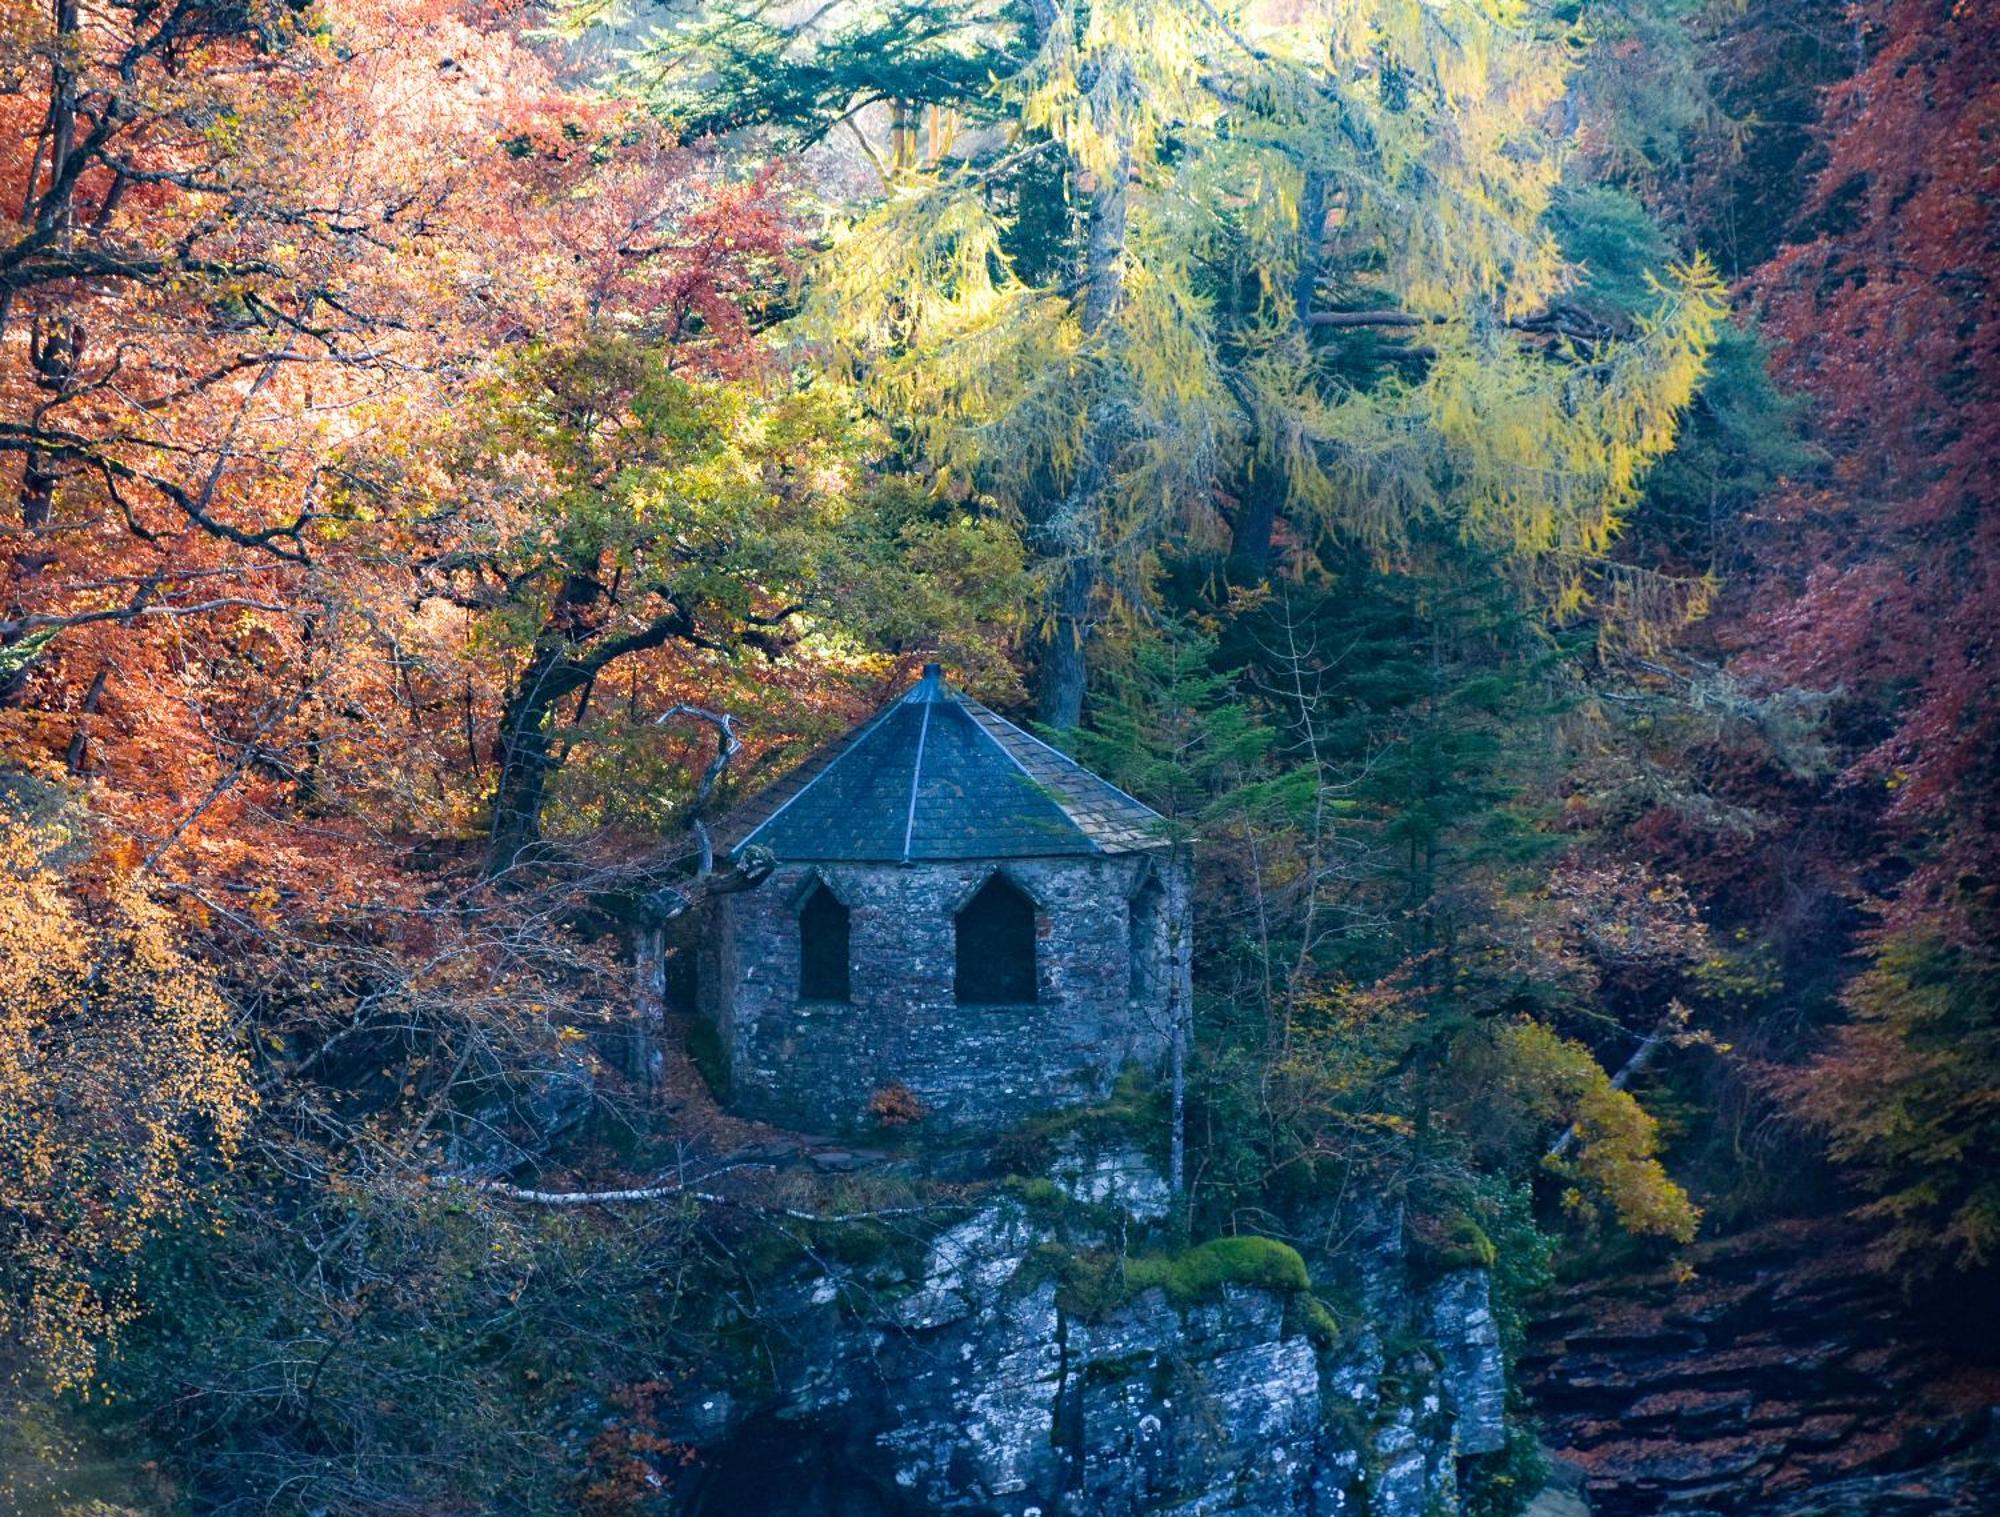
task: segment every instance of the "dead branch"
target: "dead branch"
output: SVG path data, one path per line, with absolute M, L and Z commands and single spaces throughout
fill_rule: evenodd
M 447 1176 L 434 1176 L 431 1183 L 442 1189 L 464 1188 L 521 1204 L 556 1208 L 637 1204 L 666 1200 L 687 1200 L 810 1223 L 849 1223 L 930 1214 L 962 1207 L 964 1202 L 941 1202 L 823 1214 L 799 1208 L 762 1204 L 674 1182 L 631 1188 L 590 1191 L 549 1191 L 515 1186 L 496 1181 L 483 1181 Z
M 690 716 L 714 726 L 718 733 L 718 748 L 715 756 L 706 767 L 689 808 L 690 827 L 699 848 L 699 874 L 704 877 L 713 873 L 713 852 L 711 839 L 700 813 L 734 757 L 743 747 L 735 733 L 732 716 L 690 703 L 680 703 L 668 709 L 655 719 L 655 725 L 663 725 L 677 716 Z

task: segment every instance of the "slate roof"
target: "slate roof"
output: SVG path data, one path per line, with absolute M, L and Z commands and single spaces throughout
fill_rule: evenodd
M 823 748 L 721 821 L 717 828 L 718 843 L 730 854 L 755 841 L 784 861 L 860 862 L 989 859 L 1133 852 L 1163 846 L 1160 815 L 950 685 L 932 664 L 917 684 L 848 734 Z

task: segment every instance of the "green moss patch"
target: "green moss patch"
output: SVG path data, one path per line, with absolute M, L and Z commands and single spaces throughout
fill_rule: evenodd
M 1046 1214 L 1062 1213 L 1070 1203 L 1069 1197 L 1055 1181 L 1045 1178 L 1026 1178 L 1011 1175 L 1005 1182 L 1006 1188 L 1021 1200 L 1031 1212 Z
M 1413 1218 L 1410 1229 L 1410 1256 L 1412 1264 L 1420 1274 L 1434 1275 L 1467 1268 L 1493 1269 L 1499 1256 L 1496 1246 L 1481 1226 L 1468 1215 L 1459 1214 L 1431 1219 Z
M 688 1028 L 687 1049 L 691 1061 L 718 1100 L 726 1102 L 731 1094 L 730 1065 L 718 1031 L 712 1024 L 697 1017 Z
M 1063 1141 L 1073 1136 L 1092 1144 L 1132 1142 L 1151 1152 L 1163 1148 L 1167 1131 L 1167 1101 L 1155 1077 L 1135 1066 L 1121 1073 L 1107 1102 L 1033 1118 L 993 1145 L 993 1156 L 1000 1169 L 1018 1174 L 1046 1173 Z
M 1033 1251 L 1011 1284 L 1017 1290 L 1028 1290 L 1054 1279 L 1060 1308 L 1084 1320 L 1099 1321 L 1149 1289 L 1159 1288 L 1180 1309 L 1221 1300 L 1226 1286 L 1260 1289 L 1287 1297 L 1287 1324 L 1327 1347 L 1337 1342 L 1341 1333 L 1334 1315 L 1311 1294 L 1311 1280 L 1303 1258 L 1290 1246 L 1275 1239 L 1253 1236 L 1220 1237 L 1178 1252 L 1121 1256 L 1103 1251 L 1073 1251 L 1051 1243 Z
M 1302 1333 L 1309 1338 L 1321 1349 L 1331 1349 L 1338 1346 L 1342 1338 L 1342 1332 L 1336 1315 L 1320 1300 L 1310 1293 L 1301 1293 L 1291 1298 L 1287 1306 L 1287 1325 L 1289 1330 Z
M 1217 1238 L 1177 1254 L 1145 1256 L 1126 1260 L 1126 1275 L 1135 1292 L 1154 1286 L 1162 1287 L 1178 1307 L 1220 1299 L 1225 1285 L 1259 1288 L 1282 1294 L 1307 1292 L 1311 1284 L 1305 1262 L 1294 1248 L 1275 1240 L 1254 1235 Z

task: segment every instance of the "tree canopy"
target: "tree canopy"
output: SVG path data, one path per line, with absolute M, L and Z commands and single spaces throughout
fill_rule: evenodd
M 0 19 L 0 1505 L 47 1513 L 662 1512 L 683 1471 L 671 1403 L 716 1362 L 754 1378 L 786 1271 L 912 1249 L 982 1195 L 1039 1196 L 1050 1123 L 932 1164 L 921 1097 L 888 1068 L 842 1169 L 736 1117 L 688 983 L 712 903 L 762 884 L 769 859 L 716 857 L 705 827 L 933 662 L 1169 818 L 1161 845 L 1193 859 L 1195 927 L 1172 1059 L 1074 1123 L 1174 1159 L 1173 1253 L 1121 1252 L 1115 1278 L 1202 1289 L 1233 1259 L 1297 1293 L 1296 1238 L 1368 1196 L 1424 1271 L 1488 1270 L 1510 1349 L 1551 1272 L 1686 1271 L 1696 1239 L 1800 1217 L 1852 1216 L 1879 1268 L 1975 1298 L 1992 1281 L 1996 704 L 1995 22 L 1966 3 L 1426 0 L 835 0 L 829 5 L 387 0 L 46 0 Z M 1514 1512 L 1531 1491 L 1527 1411 L 1508 1450 L 1462 1466 L 1469 1511 Z

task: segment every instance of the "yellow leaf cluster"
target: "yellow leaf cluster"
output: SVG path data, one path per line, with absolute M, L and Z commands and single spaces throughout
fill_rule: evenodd
M 100 1354 L 137 1314 L 136 1256 L 148 1239 L 194 1204 L 192 1171 L 205 1156 L 226 1161 L 242 1136 L 254 1099 L 231 1030 L 229 1010 L 209 975 L 186 953 L 171 915 L 129 886 L 90 911 L 63 885 L 47 858 L 60 839 L 0 814 L 0 1329 L 19 1335 L 56 1389 L 87 1386 Z
M 1576 281 L 1547 224 L 1566 161 L 1560 109 L 1585 38 L 1518 0 L 1369 0 L 1274 10 L 1193 0 L 1107 0 L 1080 16 L 1061 6 L 1031 63 L 997 87 L 1015 114 L 1003 165 L 943 161 L 893 180 L 888 199 L 839 234 L 816 272 L 808 335 L 843 359 L 869 402 L 913 432 L 934 462 L 1032 518 L 1056 556 L 1087 555 L 1114 603 L 1138 599 L 1159 544 L 1213 538 L 1217 498 L 1257 471 L 1278 470 L 1293 520 L 1391 555 L 1436 524 L 1508 565 L 1526 590 L 1560 616 L 1580 610 L 1612 573 L 1608 555 L 1652 464 L 1670 449 L 1726 312 L 1725 290 L 1705 257 L 1662 274 L 1656 310 L 1624 341 L 1525 340 L 1516 324 L 1546 314 Z M 1046 151 L 1060 159 L 1077 214 L 1116 187 L 1116 270 L 1059 269 L 1030 282 L 1009 260 L 1005 202 L 988 191 L 1006 163 Z M 1385 310 L 1421 331 L 1422 366 L 1377 365 L 1365 380 L 1334 377 L 1300 306 L 1325 301 Z M 1613 590 L 1611 610 L 1685 614 L 1700 607 L 1699 586 L 1665 596 L 1628 578 Z M 1221 312 L 1211 295 L 1220 270 L 1252 299 Z M 1085 296 L 1111 278 L 1113 307 L 1085 329 Z
M 1627 1233 L 1692 1241 L 1702 1213 L 1659 1162 L 1659 1124 L 1628 1091 L 1618 1087 L 1586 1048 L 1534 1021 L 1520 1020 L 1500 1028 L 1495 1035 L 1503 1077 L 1529 1109 L 1541 1109 L 1551 1118 L 1571 1124 L 1573 1139 L 1568 1151 L 1548 1162 L 1575 1181 L 1573 1207 L 1606 1206 Z

